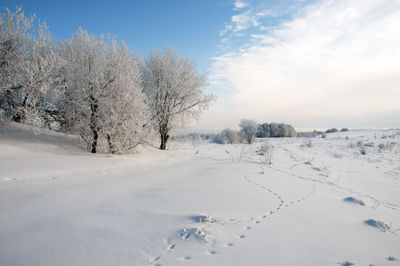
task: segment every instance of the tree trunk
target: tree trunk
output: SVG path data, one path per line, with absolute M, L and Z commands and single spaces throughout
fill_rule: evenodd
M 94 129 L 92 129 L 94 135 L 93 136 L 92 146 L 91 153 L 96 153 L 97 151 L 97 147 L 98 135 L 98 131 Z
M 115 153 L 115 149 L 113 144 L 112 142 L 111 135 L 109 134 L 107 134 L 107 140 L 109 148 L 109 153 L 113 154 Z
M 160 147 L 161 150 L 165 150 L 166 148 L 166 146 L 169 136 L 166 132 L 164 132 L 160 134 L 161 138 L 161 142 Z
M 92 95 L 91 98 L 91 99 L 93 103 L 91 105 L 91 111 L 90 128 L 93 134 L 93 138 L 91 150 L 92 153 L 96 153 L 97 151 L 97 144 L 99 135 L 98 134 L 98 128 L 96 119 L 98 106 L 96 101 Z

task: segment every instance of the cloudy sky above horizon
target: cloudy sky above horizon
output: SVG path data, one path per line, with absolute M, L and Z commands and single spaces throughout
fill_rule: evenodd
M 164 0 L 132 1 L 124 0 L 104 1 L 0 0 L 2 7 L 12 8 L 17 5 L 22 5 L 26 15 L 35 14 L 41 20 L 46 22 L 56 39 L 70 38 L 79 26 L 94 34 L 109 33 L 115 35 L 137 53 L 144 56 L 151 51 L 167 46 L 176 48 L 182 57 L 188 56 L 198 63 L 200 70 L 208 73 L 208 86 L 205 91 L 216 94 L 218 99 L 198 122 L 194 123 L 192 129 L 218 131 L 227 127 L 236 128 L 241 118 L 255 119 L 259 122 L 282 122 L 291 124 L 296 128 L 317 128 L 340 127 L 359 128 L 400 127 L 400 0 L 206 0 L 198 1 Z
M 323 0 L 321 1 L 279 1 L 267 4 L 255 1 L 235 1 L 232 7 L 236 12 L 220 31 L 220 48 L 223 52 L 213 59 L 210 78 L 212 86 L 216 86 L 221 103 L 213 106 L 200 123 L 200 126 L 215 128 L 224 121 L 233 126 L 242 118 L 251 118 L 261 122 L 270 121 L 278 121 L 290 123 L 299 128 L 354 127 L 400 127 L 400 1 L 386 0 Z

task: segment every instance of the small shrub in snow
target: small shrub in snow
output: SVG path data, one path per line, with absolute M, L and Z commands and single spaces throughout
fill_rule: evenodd
M 358 147 L 362 147 L 363 146 L 363 142 L 362 141 L 358 141 L 357 144 Z
M 261 162 L 265 164 L 270 165 L 272 164 L 273 148 L 269 143 L 265 143 L 260 147 L 259 154 L 263 156 L 262 157 Z
M 306 147 L 310 148 L 313 147 L 313 143 L 312 143 L 311 139 L 304 139 L 303 144 L 302 143 L 301 147 Z
M 323 134 L 322 133 L 321 138 L 326 138 L 326 134 Z
M 362 155 L 366 155 L 367 154 L 365 149 L 363 146 L 361 149 L 360 147 L 360 152 Z
M 354 143 L 349 143 L 348 146 L 349 148 L 353 149 L 355 147 Z
M 376 145 L 374 143 L 370 142 L 369 143 L 365 143 L 364 146 L 369 147 L 373 147 Z
M 386 259 L 389 261 L 398 261 L 398 259 L 392 256 L 390 256 Z

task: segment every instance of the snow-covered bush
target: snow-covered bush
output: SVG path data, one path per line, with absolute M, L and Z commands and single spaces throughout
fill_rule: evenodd
M 313 147 L 313 144 L 311 140 L 312 139 L 306 138 L 303 140 L 303 144 L 302 142 L 301 147 L 305 147 L 309 148 Z
M 240 143 L 240 138 L 238 132 L 234 130 L 227 128 L 229 129 L 225 129 L 220 133 L 214 137 L 213 141 L 214 143 L 223 144 L 235 144 Z
M 265 164 L 270 165 L 272 164 L 273 150 L 273 148 L 271 144 L 267 143 L 264 143 L 260 148 L 258 152 L 262 157 L 261 162 Z

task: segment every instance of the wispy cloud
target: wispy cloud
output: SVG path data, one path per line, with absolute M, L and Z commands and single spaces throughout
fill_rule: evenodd
M 244 117 L 252 117 L 260 120 L 281 119 L 288 121 L 304 121 L 304 117 L 332 117 L 357 116 L 399 109 L 400 103 L 400 0 L 323 0 L 316 3 L 310 4 L 297 11 L 293 17 L 276 25 L 266 25 L 258 20 L 253 11 L 245 10 L 236 16 L 227 24 L 224 38 L 228 39 L 227 32 L 243 32 L 252 27 L 257 26 L 260 32 L 248 34 L 245 40 L 237 48 L 216 58 L 212 69 L 211 82 L 219 87 L 229 88 L 232 95 L 230 103 L 237 110 L 237 115 Z M 267 10 L 258 10 L 259 13 L 272 14 Z

